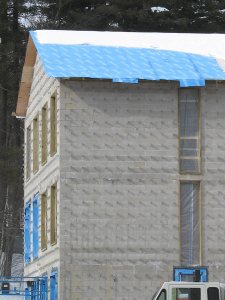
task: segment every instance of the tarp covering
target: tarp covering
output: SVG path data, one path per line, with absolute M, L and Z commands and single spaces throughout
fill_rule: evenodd
M 40 38 L 37 32 L 31 32 L 31 36 L 43 64 L 46 72 L 49 77 L 64 78 L 82 78 L 105 79 L 110 79 L 114 82 L 136 83 L 140 80 L 172 80 L 179 81 L 181 87 L 198 86 L 205 86 L 205 80 L 225 80 L 225 73 L 218 63 L 215 57 L 187 52 L 160 49 L 156 49 L 148 47 L 144 48 L 136 47 L 110 46 L 86 44 L 74 44 L 62 42 L 63 38 L 56 42 L 52 41 L 49 44 L 45 39 L 44 43 Z M 51 37 L 51 31 L 46 31 L 47 34 Z M 63 36 L 63 31 L 61 31 L 60 35 Z

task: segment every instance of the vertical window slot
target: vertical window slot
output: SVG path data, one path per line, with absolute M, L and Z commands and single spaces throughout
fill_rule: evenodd
M 51 187 L 51 203 L 50 214 L 51 212 L 50 218 L 50 222 L 51 226 L 50 231 L 50 241 L 52 245 L 56 244 L 57 242 L 57 187 L 58 186 L 54 185 L 52 186 Z
M 200 135 L 200 111 L 199 90 L 195 89 L 180 89 L 179 96 L 179 141 L 180 173 L 196 174 L 200 172 L 200 158 L 201 154 Z
M 27 130 L 26 131 L 26 179 L 28 180 L 30 178 L 31 172 L 31 126 L 28 126 Z
M 34 173 L 38 171 L 39 167 L 39 150 L 39 128 L 38 115 L 33 121 L 33 171 Z
M 45 193 L 41 195 L 41 247 L 42 251 L 46 250 L 47 248 L 47 197 Z
M 42 164 L 46 163 L 47 159 L 47 142 L 48 144 L 47 135 L 47 105 L 45 105 L 42 109 Z
M 56 97 L 54 96 L 51 97 L 50 110 L 50 115 L 51 133 L 50 150 L 51 155 L 54 155 L 57 151 L 57 112 Z
M 201 224 L 200 217 L 201 213 L 200 206 L 200 182 L 180 182 L 180 224 L 181 232 L 181 265 L 195 265 L 200 264 L 201 252 Z

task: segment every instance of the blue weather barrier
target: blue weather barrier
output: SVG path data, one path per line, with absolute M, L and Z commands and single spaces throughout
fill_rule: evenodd
M 172 80 L 179 81 L 180 87 L 205 86 L 205 80 L 225 80 L 225 73 L 214 57 L 182 52 L 178 51 L 164 50 L 152 48 L 136 48 L 88 45 L 75 45 L 51 44 L 39 43 L 36 31 L 31 31 L 30 33 L 41 60 L 44 66 L 45 71 L 49 77 L 64 78 L 81 78 L 104 79 L 110 79 L 114 82 L 137 83 L 141 80 Z
M 173 280 L 180 282 L 178 281 L 195 282 L 193 281 L 202 282 L 207 282 L 208 280 L 208 267 L 200 266 L 195 266 L 191 267 L 187 266 L 188 267 L 182 266 L 184 267 L 174 267 L 173 272 Z
M 58 300 L 58 275 L 57 271 L 53 271 L 50 276 L 50 300 Z

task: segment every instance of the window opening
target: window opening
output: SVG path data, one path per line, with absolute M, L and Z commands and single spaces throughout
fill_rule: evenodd
M 51 209 L 50 207 L 51 217 L 50 215 L 51 220 L 50 225 L 51 223 L 50 234 L 50 240 L 52 245 L 56 243 L 57 241 L 57 188 L 56 184 L 52 186 L 51 187 Z
M 47 246 L 47 197 L 45 193 L 41 195 L 41 247 L 42 251 L 46 250 Z
M 57 149 L 57 112 L 56 97 L 54 96 L 51 97 L 50 108 L 50 118 L 51 130 L 51 134 L 50 151 L 51 155 L 54 155 L 56 153 Z
M 39 167 L 39 149 L 39 126 L 38 117 L 36 117 L 33 121 L 33 171 L 34 173 L 38 171 Z
M 189 173 L 191 174 L 200 172 L 200 154 L 201 150 L 200 143 L 200 103 L 199 90 L 195 89 L 180 89 L 179 96 L 179 146 L 180 168 L 180 173 Z
M 180 217 L 181 239 L 181 265 L 195 265 L 200 264 L 200 256 L 201 258 L 200 251 L 201 251 L 200 246 L 200 241 L 201 237 L 200 232 L 201 228 L 200 215 L 200 182 L 180 182 Z
M 31 170 L 31 126 L 28 126 L 27 130 L 26 131 L 26 178 L 28 179 L 30 178 Z
M 47 137 L 47 105 L 45 105 L 42 109 L 42 164 L 46 163 L 47 159 L 47 142 L 48 144 Z

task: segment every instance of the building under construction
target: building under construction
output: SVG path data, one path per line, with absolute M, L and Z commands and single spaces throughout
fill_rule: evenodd
M 208 265 L 210 280 L 224 281 L 225 275 L 225 116 L 225 35 L 151 33 L 50 31 L 31 31 L 22 76 L 16 114 L 25 118 L 25 263 L 25 276 L 48 276 L 50 299 L 70 300 L 107 299 L 149 299 L 162 281 L 172 280 L 172 269 L 174 265 Z

